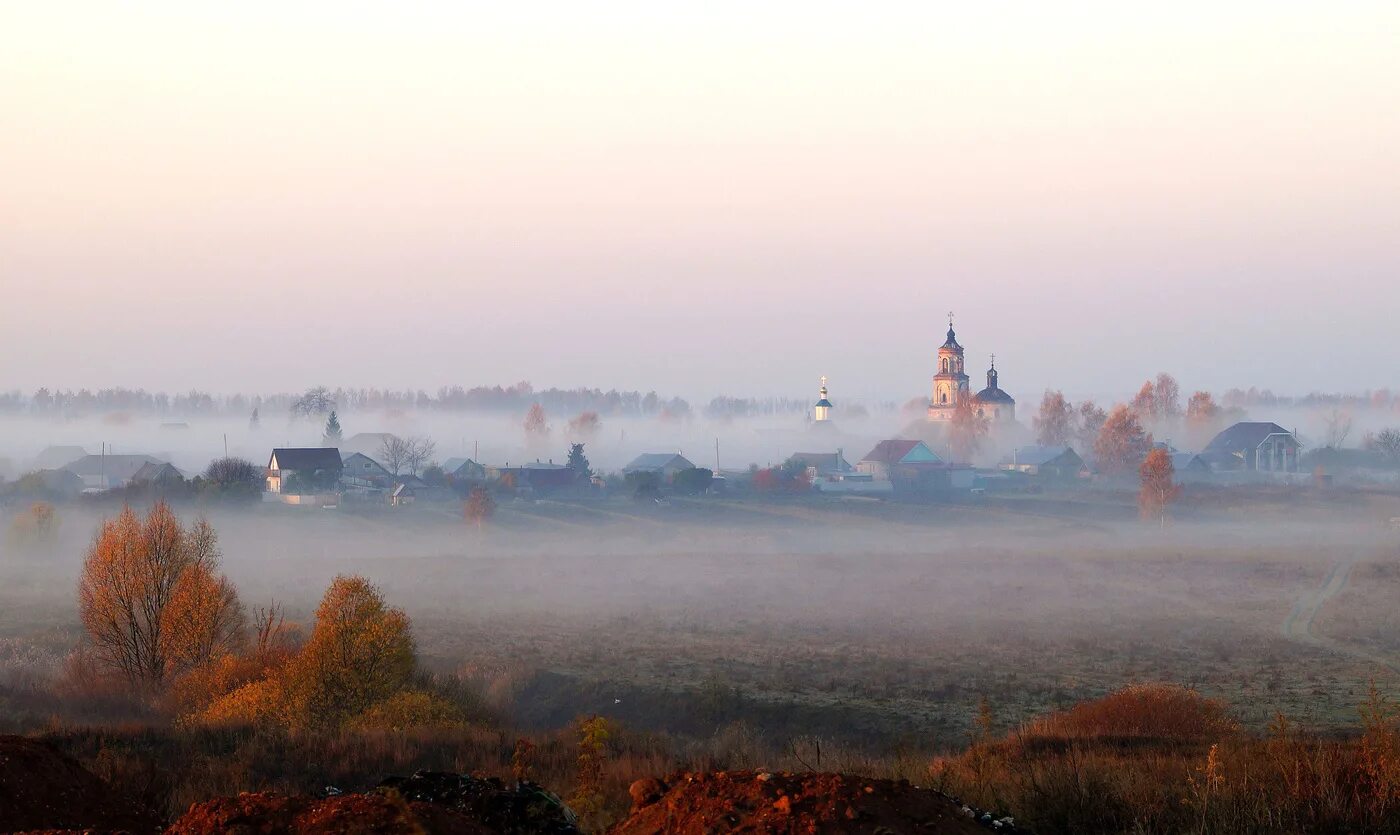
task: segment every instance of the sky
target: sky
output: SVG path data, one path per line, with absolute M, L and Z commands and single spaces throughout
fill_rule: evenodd
M 807 396 L 827 374 L 835 397 L 900 400 L 926 393 L 951 309 L 976 383 L 994 351 L 1003 386 L 1026 403 L 1050 386 L 1077 397 L 1123 398 L 1156 371 L 1172 371 L 1187 390 L 1257 385 L 1285 393 L 1400 387 L 1394 322 L 1400 286 L 1400 3 L 1379 3 L 442 3 L 0 3 L 0 390 L 124 386 L 177 391 L 290 391 L 316 384 L 430 389 L 453 383 L 652 389 L 702 400 L 714 394 Z

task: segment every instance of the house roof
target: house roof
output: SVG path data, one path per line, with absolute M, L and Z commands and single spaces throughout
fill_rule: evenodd
M 277 448 L 273 450 L 269 462 L 270 469 L 275 458 L 278 470 L 299 471 L 330 470 L 342 470 L 343 464 L 339 449 L 332 447 L 318 447 L 316 448 Z
M 1168 453 L 1171 459 L 1174 471 L 1182 471 L 1190 469 L 1210 469 L 1210 464 L 1200 454 L 1189 452 L 1181 452 L 1177 451 Z
M 917 440 L 891 439 L 881 441 L 861 460 L 865 462 L 874 462 L 890 464 L 898 463 L 916 447 L 923 443 Z
M 78 460 L 88 455 L 85 449 L 79 446 L 51 445 L 42 450 L 33 460 L 34 466 L 39 469 L 54 469 L 61 468 Z
M 469 458 L 465 457 L 453 457 L 448 459 L 441 465 L 444 472 L 450 475 L 456 475 L 461 474 L 464 470 L 468 472 L 478 472 L 482 469 L 481 465 Z
M 822 453 L 810 453 L 798 452 L 789 457 L 788 461 L 793 462 L 799 461 L 804 462 L 806 466 L 814 467 L 821 472 L 841 472 L 853 469 L 840 452 Z
M 639 471 L 658 471 L 669 468 L 690 469 L 695 467 L 689 460 L 677 453 L 649 453 L 640 455 L 623 468 L 624 472 Z
M 184 481 L 184 475 L 176 468 L 167 462 L 148 462 L 131 476 L 132 481 L 158 482 L 177 481 Z
M 834 408 L 831 402 L 827 398 L 823 397 L 814 406 L 818 407 Z
M 1017 448 L 1012 456 L 1008 456 L 1002 459 L 1001 464 L 1021 466 L 1042 466 L 1065 456 L 1072 455 L 1074 459 L 1079 459 L 1082 465 L 1082 460 L 1072 448 L 1066 445 L 1032 445 Z
M 1206 453 L 1231 453 L 1239 451 L 1257 449 L 1269 435 L 1280 434 L 1292 436 L 1292 433 L 1273 422 L 1239 422 L 1218 433 L 1205 448 Z
M 129 480 L 146 465 L 152 463 L 166 463 L 159 459 L 146 455 L 88 455 L 61 468 L 80 476 L 105 476 L 112 479 Z
M 364 472 L 366 468 L 363 466 L 366 462 L 372 465 L 372 469 L 388 474 L 387 468 L 371 457 L 359 452 L 354 452 L 347 455 L 343 455 L 342 460 L 344 469 L 354 469 Z

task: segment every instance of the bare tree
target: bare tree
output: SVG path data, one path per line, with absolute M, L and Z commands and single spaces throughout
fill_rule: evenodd
M 1336 449 L 1341 448 L 1351 433 L 1353 424 L 1351 414 L 1335 408 L 1324 416 L 1326 447 Z
M 1389 460 L 1392 465 L 1400 465 L 1400 429 L 1392 428 L 1387 428 L 1382 430 L 1374 436 L 1372 443 L 1373 448 L 1379 451 Z
M 328 389 L 322 386 L 318 386 L 307 390 L 303 395 L 293 402 L 290 409 L 293 416 L 306 417 L 325 414 L 334 409 L 336 404 Z
M 387 435 L 382 442 L 378 454 L 380 463 L 394 476 L 398 476 L 408 464 L 412 449 L 411 442 L 395 435 Z
M 1163 372 L 1158 374 L 1154 389 L 1153 403 L 1155 408 L 1154 417 L 1163 420 L 1173 420 L 1180 415 L 1180 387 L 1175 378 L 1169 373 Z
M 435 451 L 435 442 L 426 437 L 416 437 L 407 439 L 407 453 L 404 460 L 404 464 L 409 470 L 411 474 L 416 476 L 419 472 L 431 459 Z

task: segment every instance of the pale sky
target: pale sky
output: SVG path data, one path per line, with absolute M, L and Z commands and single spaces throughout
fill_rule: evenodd
M 1288 393 L 1400 386 L 1395 322 L 1400 301 L 1400 3 L 699 3 L 236 3 L 1 2 L 0 12 L 0 389 L 126 385 L 173 390 L 293 390 L 316 384 L 418 388 L 494 382 L 652 389 L 699 399 L 716 393 L 805 395 L 829 374 L 834 396 L 901 399 L 925 393 L 951 308 L 976 382 L 995 351 L 1004 387 L 1030 405 L 1046 386 L 1108 399 L 1167 369 L 1189 389 L 1257 385 Z

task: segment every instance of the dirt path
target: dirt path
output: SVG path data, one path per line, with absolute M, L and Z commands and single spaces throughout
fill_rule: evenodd
M 1391 657 L 1321 635 L 1314 628 L 1315 620 L 1327 602 L 1345 589 L 1358 559 L 1358 554 L 1354 553 L 1334 565 L 1319 589 L 1304 591 L 1282 625 L 1281 630 L 1285 637 L 1373 663 L 1400 675 L 1400 663 Z

